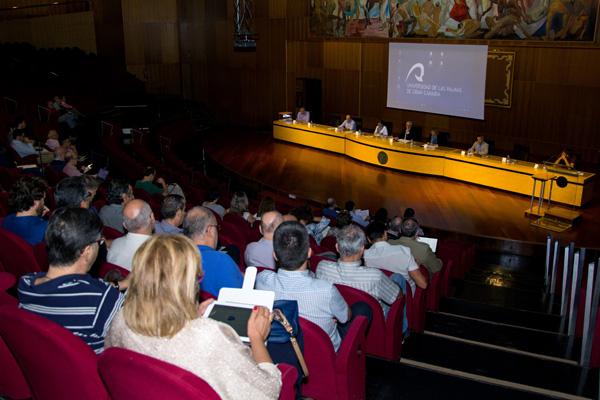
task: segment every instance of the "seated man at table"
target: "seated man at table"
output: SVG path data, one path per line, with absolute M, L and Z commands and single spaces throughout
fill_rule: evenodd
M 350 114 L 348 114 L 345 119 L 338 127 L 338 129 L 345 130 L 355 131 L 356 129 L 356 123 L 352 118 Z
M 306 123 L 310 122 L 310 112 L 305 110 L 305 108 L 301 106 L 297 114 L 296 121 Z
M 418 140 L 420 136 L 421 131 L 420 128 L 414 127 L 413 126 L 413 122 L 409 120 L 410 121 L 406 121 L 405 128 L 404 132 L 401 132 L 400 139 L 409 140 Z
M 388 134 L 387 127 L 382 123 L 384 122 L 380 120 L 377 124 L 377 125 L 374 131 L 375 136 L 388 136 Z
M 486 155 L 488 154 L 489 146 L 484 140 L 484 136 L 482 135 L 477 137 L 477 139 L 468 151 L 478 155 Z
M 429 143 L 433 145 L 437 145 L 438 143 L 438 133 L 436 129 L 432 129 L 431 128 L 430 133 Z

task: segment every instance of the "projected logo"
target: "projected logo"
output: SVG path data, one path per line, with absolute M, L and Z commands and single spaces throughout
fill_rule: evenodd
M 416 63 L 409 70 L 405 79 L 405 83 L 408 80 L 412 73 L 413 74 L 415 79 L 419 82 L 423 82 L 424 70 L 424 65 L 421 63 Z

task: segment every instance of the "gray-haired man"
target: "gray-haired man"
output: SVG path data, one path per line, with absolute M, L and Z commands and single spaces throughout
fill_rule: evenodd
M 400 293 L 400 288 L 380 270 L 363 266 L 361 262 L 366 241 L 365 235 L 363 231 L 360 227 L 354 225 L 350 225 L 343 228 L 338 232 L 336 248 L 340 254 L 340 258 L 337 262 L 325 260 L 320 262 L 316 272 L 317 278 L 329 281 L 336 284 L 340 284 L 352 287 L 366 292 L 378 300 L 383 309 L 384 313 L 387 313 L 389 307 L 398 297 Z

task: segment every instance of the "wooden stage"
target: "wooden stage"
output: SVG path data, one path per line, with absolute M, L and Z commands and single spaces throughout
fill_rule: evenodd
M 415 208 L 420 223 L 426 226 L 470 234 L 540 243 L 544 242 L 548 231 L 530 226 L 530 220 L 524 216 L 524 210 L 529 207 L 530 197 L 441 177 L 400 172 L 354 160 L 343 155 L 274 140 L 271 132 L 247 133 L 232 135 L 221 132 L 205 140 L 207 153 L 216 161 L 245 177 L 298 196 L 322 202 L 328 197 L 333 196 L 341 206 L 348 199 L 354 200 L 359 208 L 368 208 L 374 213 L 378 207 L 386 207 L 391 216 L 402 213 L 405 207 Z M 581 209 L 583 216 L 582 222 L 564 233 L 553 235 L 566 242 L 574 240 L 579 247 L 600 248 L 600 195 L 597 187 L 588 206 Z

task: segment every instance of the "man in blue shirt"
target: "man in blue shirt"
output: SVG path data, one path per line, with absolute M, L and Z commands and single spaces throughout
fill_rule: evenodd
M 338 129 L 340 129 L 343 131 L 347 130 L 351 131 L 355 131 L 356 129 L 356 122 L 352 119 L 351 115 L 347 114 L 345 119 L 338 127 Z
M 86 342 L 97 354 L 102 352 L 105 338 L 113 318 L 123 303 L 124 297 L 119 290 L 128 287 L 128 279 L 119 282 L 117 287 L 89 275 L 88 271 L 96 259 L 101 240 L 102 224 L 98 216 L 87 209 L 79 208 L 61 208 L 56 211 L 50 219 L 46 235 L 49 265 L 48 271 L 24 275 L 19 281 L 18 290 L 20 307 L 58 323 Z
M 40 178 L 28 176 L 24 176 L 16 181 L 11 190 L 9 200 L 9 206 L 15 213 L 8 215 L 4 220 L 2 226 L 5 229 L 17 235 L 33 246 L 44 240 L 44 236 L 48 222 L 41 217 L 47 210 L 44 203 L 47 186 L 45 182 Z
M 184 234 L 190 238 L 198 247 L 201 255 L 202 263 L 202 267 L 204 274 L 200 287 L 202 291 L 205 291 L 218 298 L 220 288 L 241 288 L 243 281 L 243 275 L 236 264 L 229 255 L 216 250 L 218 239 L 218 227 L 216 219 L 213 213 L 205 207 L 197 206 L 188 211 L 183 224 Z

